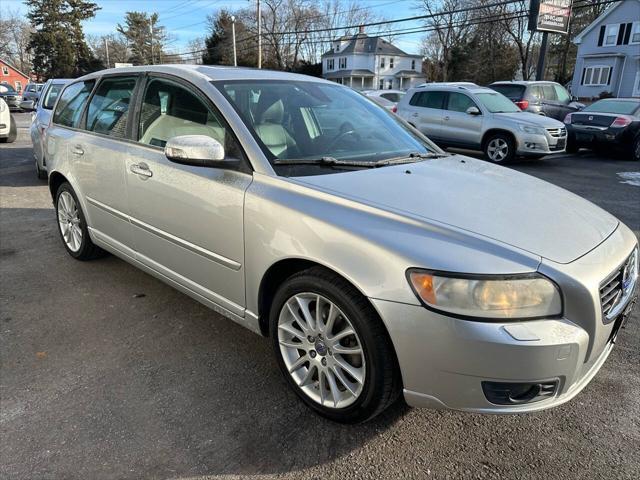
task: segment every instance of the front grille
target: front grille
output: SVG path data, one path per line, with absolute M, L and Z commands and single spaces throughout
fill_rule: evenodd
M 635 286 L 635 280 L 637 276 L 637 260 L 638 250 L 636 249 L 618 269 L 610 275 L 600 287 L 600 296 L 603 319 L 604 323 L 609 323 L 615 319 L 613 315 L 616 311 L 621 302 L 628 300 Z
M 563 126 L 562 128 L 550 128 L 546 129 L 547 131 L 552 137 L 556 138 L 565 137 L 566 135 L 566 130 Z
M 6 96 L 7 100 L 11 100 L 12 101 L 17 99 L 17 97 L 15 96 L 7 96 L 7 98 Z

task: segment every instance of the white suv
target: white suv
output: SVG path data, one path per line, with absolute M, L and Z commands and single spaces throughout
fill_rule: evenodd
M 448 84 L 429 84 L 409 90 L 397 105 L 397 114 L 438 144 L 445 146 L 482 150 L 489 161 L 496 162 L 506 162 L 512 160 L 517 156 L 540 157 L 553 153 L 563 152 L 566 147 L 567 134 L 564 125 L 557 120 L 521 111 L 516 105 L 503 95 L 491 89 L 472 85 Z

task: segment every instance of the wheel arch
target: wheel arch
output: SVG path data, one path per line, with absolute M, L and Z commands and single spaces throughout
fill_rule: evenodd
M 497 134 L 501 134 L 509 136 L 512 140 L 517 149 L 517 140 L 515 135 L 510 131 L 506 129 L 500 128 L 491 128 L 485 132 L 482 138 L 481 145 L 482 150 L 484 151 L 486 146 L 487 141 L 493 136 Z
M 49 176 L 49 188 L 52 199 L 55 203 L 55 197 L 58 190 L 61 185 L 66 182 L 71 183 L 64 175 L 57 171 L 53 171 Z

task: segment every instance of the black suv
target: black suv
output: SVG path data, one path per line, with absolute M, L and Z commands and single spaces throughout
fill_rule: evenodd
M 576 98 L 571 96 L 567 90 L 561 85 L 555 82 L 543 81 L 505 81 L 501 82 L 495 82 L 488 87 L 502 94 L 514 102 L 521 110 L 529 112 L 543 115 L 563 121 L 567 114 L 575 112 L 584 108 L 584 105 L 576 102 Z

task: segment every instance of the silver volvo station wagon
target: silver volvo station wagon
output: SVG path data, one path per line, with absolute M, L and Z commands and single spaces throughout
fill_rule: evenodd
M 342 85 L 305 76 L 252 69 L 193 66 L 148 66 L 107 70 L 85 76 L 68 85 L 60 95 L 46 136 L 49 182 L 63 244 L 72 257 L 84 261 L 111 252 L 255 332 L 270 337 L 278 364 L 291 388 L 311 409 L 337 422 L 360 422 L 377 415 L 401 395 L 410 406 L 493 413 L 531 412 L 559 405 L 578 395 L 604 363 L 633 304 L 638 274 L 638 243 L 632 231 L 614 217 L 580 197 L 519 172 L 463 156 L 447 154 L 403 120 Z

